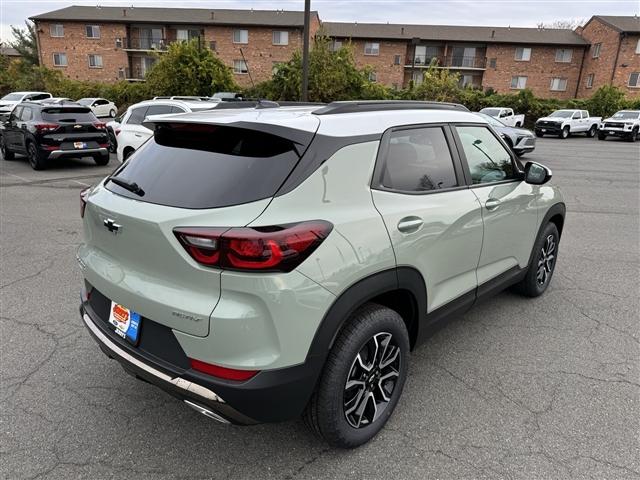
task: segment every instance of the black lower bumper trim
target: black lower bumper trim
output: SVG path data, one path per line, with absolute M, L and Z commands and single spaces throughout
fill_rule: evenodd
M 219 379 L 188 369 L 167 367 L 167 362 L 157 363 L 155 358 L 115 337 L 104 322 L 94 320 L 91 315 L 91 308 L 84 302 L 79 309 L 85 325 L 104 353 L 119 362 L 127 372 L 158 387 L 181 400 L 190 402 L 191 407 L 198 406 L 205 407 L 229 422 L 238 425 L 244 425 L 291 420 L 300 416 L 312 393 L 322 368 L 324 358 L 310 356 L 304 364 L 275 370 L 262 371 L 246 382 L 236 382 Z

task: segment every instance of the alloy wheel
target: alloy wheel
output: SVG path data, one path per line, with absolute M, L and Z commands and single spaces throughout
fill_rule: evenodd
M 540 254 L 537 266 L 537 273 L 536 277 L 538 285 L 542 286 L 546 284 L 551 276 L 554 266 L 556 255 L 556 243 L 554 235 L 548 235 L 542 248 Z
M 343 406 L 346 419 L 353 428 L 362 428 L 373 424 L 383 413 L 388 406 L 393 394 L 400 374 L 401 362 L 400 348 L 391 333 L 382 332 L 373 336 L 365 343 L 356 356 L 352 364 L 345 384 Z

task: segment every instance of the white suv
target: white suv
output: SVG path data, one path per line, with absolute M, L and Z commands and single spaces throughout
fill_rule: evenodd
M 143 123 L 147 117 L 154 115 L 161 115 L 175 113 L 182 113 L 199 111 L 212 109 L 217 107 L 219 103 L 214 102 L 169 100 L 160 99 L 144 101 L 133 105 L 126 112 L 119 127 L 116 131 L 117 137 L 117 157 L 120 162 L 124 162 L 128 157 L 153 135 L 153 131 L 144 126 Z
M 128 372 L 164 389 L 210 419 L 237 424 L 285 421 L 303 415 L 310 427 L 334 446 L 353 447 L 370 440 L 385 424 L 398 403 L 407 375 L 410 352 L 444 319 L 461 315 L 480 299 L 513 285 L 525 296 L 536 297 L 548 288 L 554 270 L 565 216 L 563 199 L 546 167 L 529 161 L 524 169 L 504 141 L 484 120 L 459 105 L 416 102 L 338 102 L 321 106 L 228 110 L 156 117 L 153 137 L 107 179 L 80 194 L 85 240 L 76 253 L 85 280 L 80 311 L 85 325 L 107 355 L 119 361 Z M 404 408 L 430 408 L 405 402 Z

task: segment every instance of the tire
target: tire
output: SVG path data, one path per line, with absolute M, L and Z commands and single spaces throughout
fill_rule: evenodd
M 544 227 L 534 245 L 532 259 L 524 279 L 513 287 L 515 290 L 524 295 L 530 297 L 536 297 L 542 295 L 546 290 L 552 278 L 556 263 L 559 245 L 559 233 L 556 225 L 550 222 Z
M 304 422 L 331 446 L 341 448 L 354 448 L 372 439 L 384 426 L 391 415 L 401 395 L 407 374 L 409 351 L 409 338 L 404 321 L 396 311 L 370 302 L 362 306 L 351 316 L 337 338 L 328 356 L 317 386 L 303 414 Z M 381 384 L 381 376 L 392 375 L 386 384 Z M 354 384 L 347 389 L 347 383 Z M 392 378 L 397 380 L 391 385 Z
M 633 129 L 631 133 L 626 139 L 626 140 L 630 142 L 634 142 L 638 140 L 638 129 L 637 127 Z
M 590 129 L 588 130 L 586 135 L 588 138 L 592 138 L 596 135 L 597 131 L 597 127 L 596 125 L 592 125 Z
M 559 134 L 559 138 L 563 139 L 567 139 L 569 137 L 570 133 L 570 127 L 565 125 Z
M 38 149 L 36 145 L 32 140 L 27 145 L 27 155 L 30 166 L 35 170 L 43 170 L 46 165 L 46 161 L 43 157 L 41 153 Z
M 16 159 L 15 158 L 15 154 L 11 151 L 9 150 L 7 145 L 5 143 L 3 136 L 0 136 L 0 151 L 2 154 L 3 159 L 8 161 Z
M 535 132 L 536 137 L 541 138 L 545 135 L 542 132 L 536 131 Z
M 113 109 L 111 111 L 110 109 L 109 116 L 111 118 L 115 118 L 117 112 Z
M 606 134 L 600 133 L 598 133 L 598 140 L 606 140 Z
M 117 140 L 114 132 L 110 129 L 108 130 L 109 148 L 109 152 L 115 154 L 117 151 Z
M 110 159 L 110 158 L 109 154 L 103 156 L 102 155 L 94 157 L 94 162 L 95 160 L 96 165 L 100 166 L 104 166 L 108 164 Z
M 521 123 L 519 122 L 518 121 L 515 125 L 515 128 L 519 128 L 521 127 Z
M 135 151 L 135 150 L 131 148 L 129 148 L 123 152 L 123 164 Z

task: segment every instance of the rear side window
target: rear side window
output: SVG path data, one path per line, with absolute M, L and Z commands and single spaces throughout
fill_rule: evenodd
M 168 114 L 172 112 L 172 107 L 169 105 L 151 105 L 148 109 L 145 116 Z
M 50 107 L 42 110 L 42 118 L 44 121 L 59 122 L 74 122 L 78 123 L 83 122 L 95 122 L 97 119 L 91 110 L 87 108 L 71 108 L 67 107 L 63 108 Z
M 439 127 L 428 127 L 395 131 L 391 133 L 382 176 L 382 185 L 386 188 L 397 191 L 412 192 L 430 191 L 458 186 L 454 168 L 453 161 L 443 129 Z
M 126 124 L 140 125 L 143 121 L 146 116 L 146 113 L 149 107 L 143 106 L 144 107 L 139 107 L 132 110 L 131 114 L 127 120 Z
M 20 114 L 20 120 L 24 121 L 28 121 L 32 119 L 33 117 L 33 113 L 31 108 L 24 106 Z
M 224 126 L 174 123 L 158 126 L 152 139 L 145 143 L 123 166 L 117 173 L 117 177 L 135 183 L 145 192 L 141 197 L 111 182 L 106 184 L 107 188 L 115 193 L 141 201 L 169 206 L 194 209 L 213 208 L 242 204 L 274 196 L 277 191 L 299 160 L 295 142 L 287 138 L 256 130 Z

